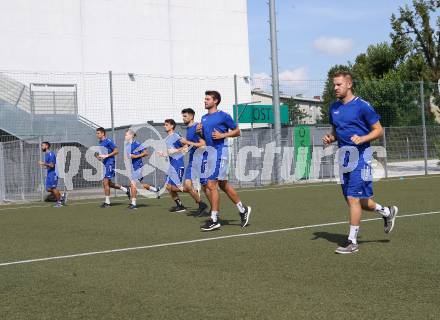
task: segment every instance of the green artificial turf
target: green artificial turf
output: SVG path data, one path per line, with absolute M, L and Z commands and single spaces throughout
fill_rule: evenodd
M 440 213 L 403 217 L 407 215 L 440 211 L 438 196 L 439 177 L 432 176 L 398 180 L 384 180 L 375 184 L 376 200 L 383 205 L 396 204 L 400 209 L 394 232 L 389 235 L 384 234 L 382 220 L 367 221 L 361 225 L 359 253 L 342 256 L 334 254 L 334 249 L 346 239 L 348 224 L 322 225 L 347 220 L 347 211 L 338 184 L 303 185 L 240 190 L 242 201 L 253 207 L 250 227 L 241 230 L 236 208 L 226 198 L 222 198 L 222 230 L 203 234 L 199 228 L 205 219 L 191 217 L 184 214 L 170 214 L 167 209 L 174 204 L 168 197 L 138 201 L 142 206 L 133 214 L 126 210 L 127 199 L 117 199 L 118 204 L 109 209 L 99 209 L 100 201 L 73 201 L 66 207 L 57 210 L 41 203 L 0 207 L 0 263 L 160 244 L 164 244 L 219 237 L 210 241 L 166 245 L 160 247 L 11 265 L 0 266 L 0 319 L 351 319 L 440 319 Z M 267 233 L 260 232 L 306 226 L 306 228 Z M 195 208 L 189 197 L 182 197 L 185 205 Z M 365 213 L 363 219 L 378 218 L 375 213 Z M 220 237 L 255 233 L 244 237 Z

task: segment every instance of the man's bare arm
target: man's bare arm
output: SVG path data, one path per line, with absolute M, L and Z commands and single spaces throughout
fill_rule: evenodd
M 383 128 L 380 122 L 379 121 L 377 122 L 371 126 L 371 130 L 370 133 L 364 136 L 359 136 L 355 135 L 350 139 L 357 145 L 369 142 L 375 140 L 379 138 L 383 135 Z
M 331 132 L 325 135 L 322 139 L 323 143 L 326 145 L 328 145 L 336 141 L 337 141 L 336 132 L 336 131 L 333 125 L 332 128 Z

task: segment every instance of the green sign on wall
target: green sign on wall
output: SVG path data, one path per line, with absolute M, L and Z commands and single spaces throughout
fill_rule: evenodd
M 274 114 L 272 105 L 248 105 L 238 104 L 238 111 L 234 104 L 233 111 L 234 119 L 237 123 L 237 116 L 238 114 L 239 123 L 274 123 Z M 288 106 L 286 105 L 280 105 L 280 115 L 282 124 L 288 124 L 289 119 Z
M 308 179 L 310 175 L 311 168 L 312 162 L 312 151 L 310 135 L 310 127 L 306 126 L 296 126 L 294 129 L 294 153 L 295 167 L 295 178 L 298 180 L 304 179 Z

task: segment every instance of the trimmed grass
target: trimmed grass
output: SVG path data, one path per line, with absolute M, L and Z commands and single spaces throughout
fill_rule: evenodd
M 382 220 L 362 223 L 360 235 L 360 251 L 353 255 L 341 256 L 334 254 L 335 247 L 346 239 L 347 224 L 320 227 L 140 250 L 6 266 L 0 266 L 0 319 L 15 319 L 354 319 L 438 319 L 440 312 L 439 299 L 440 293 L 439 214 L 399 218 L 391 235 L 384 235 Z M 243 231 L 239 226 L 239 217 L 234 206 L 222 197 L 222 216 L 225 224 L 219 232 L 203 233 L 198 230 L 204 219 L 169 213 L 167 209 L 173 204 L 169 198 L 139 201 L 143 206 L 134 213 L 127 213 L 125 200 L 117 199 L 120 204 L 108 209 L 98 209 L 99 202 L 71 202 L 69 206 L 58 210 L 36 203 L 34 208 L 0 207 L 0 263 L 46 257 L 208 238 L 285 228 L 345 221 L 347 211 L 338 185 L 323 184 L 248 190 L 240 190 L 242 200 L 253 207 L 251 225 Z M 382 204 L 397 204 L 400 208 L 400 215 L 440 211 L 437 193 L 440 177 L 382 181 L 375 184 L 376 200 Z M 184 203 L 195 208 L 188 197 L 183 197 Z M 365 219 L 378 217 L 373 213 L 365 213 Z

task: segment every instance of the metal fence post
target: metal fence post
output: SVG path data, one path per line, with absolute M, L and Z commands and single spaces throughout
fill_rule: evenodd
M 421 107 L 422 119 L 423 141 L 424 155 L 424 159 L 425 175 L 428 175 L 428 161 L 427 138 L 426 128 L 425 109 L 425 105 L 424 88 L 424 84 L 423 80 L 421 81 L 420 82 L 420 89 Z
M 235 73 L 234 76 L 234 99 L 235 107 L 234 114 L 236 122 L 239 123 L 238 114 L 238 81 L 237 79 L 238 77 Z
M 115 137 L 114 116 L 114 109 L 113 90 L 112 75 L 112 71 L 110 71 L 108 72 L 109 76 L 109 85 L 110 103 L 111 121 L 112 139 L 115 144 L 116 144 Z M 116 198 L 117 194 L 117 190 L 115 189 L 114 189 L 114 195 Z M 115 183 L 117 183 L 117 174 L 115 174 Z M 115 158 L 115 168 L 117 167 L 116 156 Z
M 40 176 L 41 195 L 41 201 L 44 201 L 44 196 L 45 188 L 43 172 L 43 167 L 41 166 L 39 166 L 40 168 L 39 172 Z M 42 138 L 43 137 L 39 136 L 39 147 L 41 146 L 42 142 Z M 42 161 L 44 160 L 40 151 L 40 161 Z
M 0 142 L 0 203 L 5 201 L 6 199 L 5 177 L 4 162 L 5 157 L 4 156 L 3 144 L 4 143 Z
M 281 147 L 281 130 L 280 107 L 279 77 L 278 56 L 277 40 L 276 19 L 276 15 L 275 0 L 269 0 L 269 15 L 270 33 L 271 55 L 272 84 L 273 107 L 274 111 L 274 125 L 276 148 L 279 144 Z M 274 167 L 275 171 L 275 183 L 279 184 L 281 181 L 280 171 L 281 163 L 279 155 L 275 153 L 275 163 Z
M 24 156 L 24 151 L 23 140 L 20 140 L 20 161 L 21 187 L 21 196 L 22 200 L 25 200 L 24 190 L 25 188 L 25 179 Z
M 233 110 L 234 112 L 234 116 L 237 123 L 237 126 L 239 126 L 238 102 L 238 77 L 235 73 L 234 76 L 234 104 L 235 110 Z M 233 171 L 235 176 L 236 176 L 235 170 L 236 172 L 237 168 L 237 159 L 239 144 L 239 138 L 238 136 L 235 140 L 234 138 L 233 146 L 233 150 L 232 155 L 230 160 L 233 165 L 230 166 L 231 170 Z M 239 179 L 238 184 L 238 186 L 241 187 L 241 182 Z
M 384 164 L 385 178 L 388 178 L 388 162 L 387 157 L 388 159 L 387 144 L 386 127 L 384 127 L 383 136 L 383 146 L 385 150 L 386 154 L 385 152 Z

